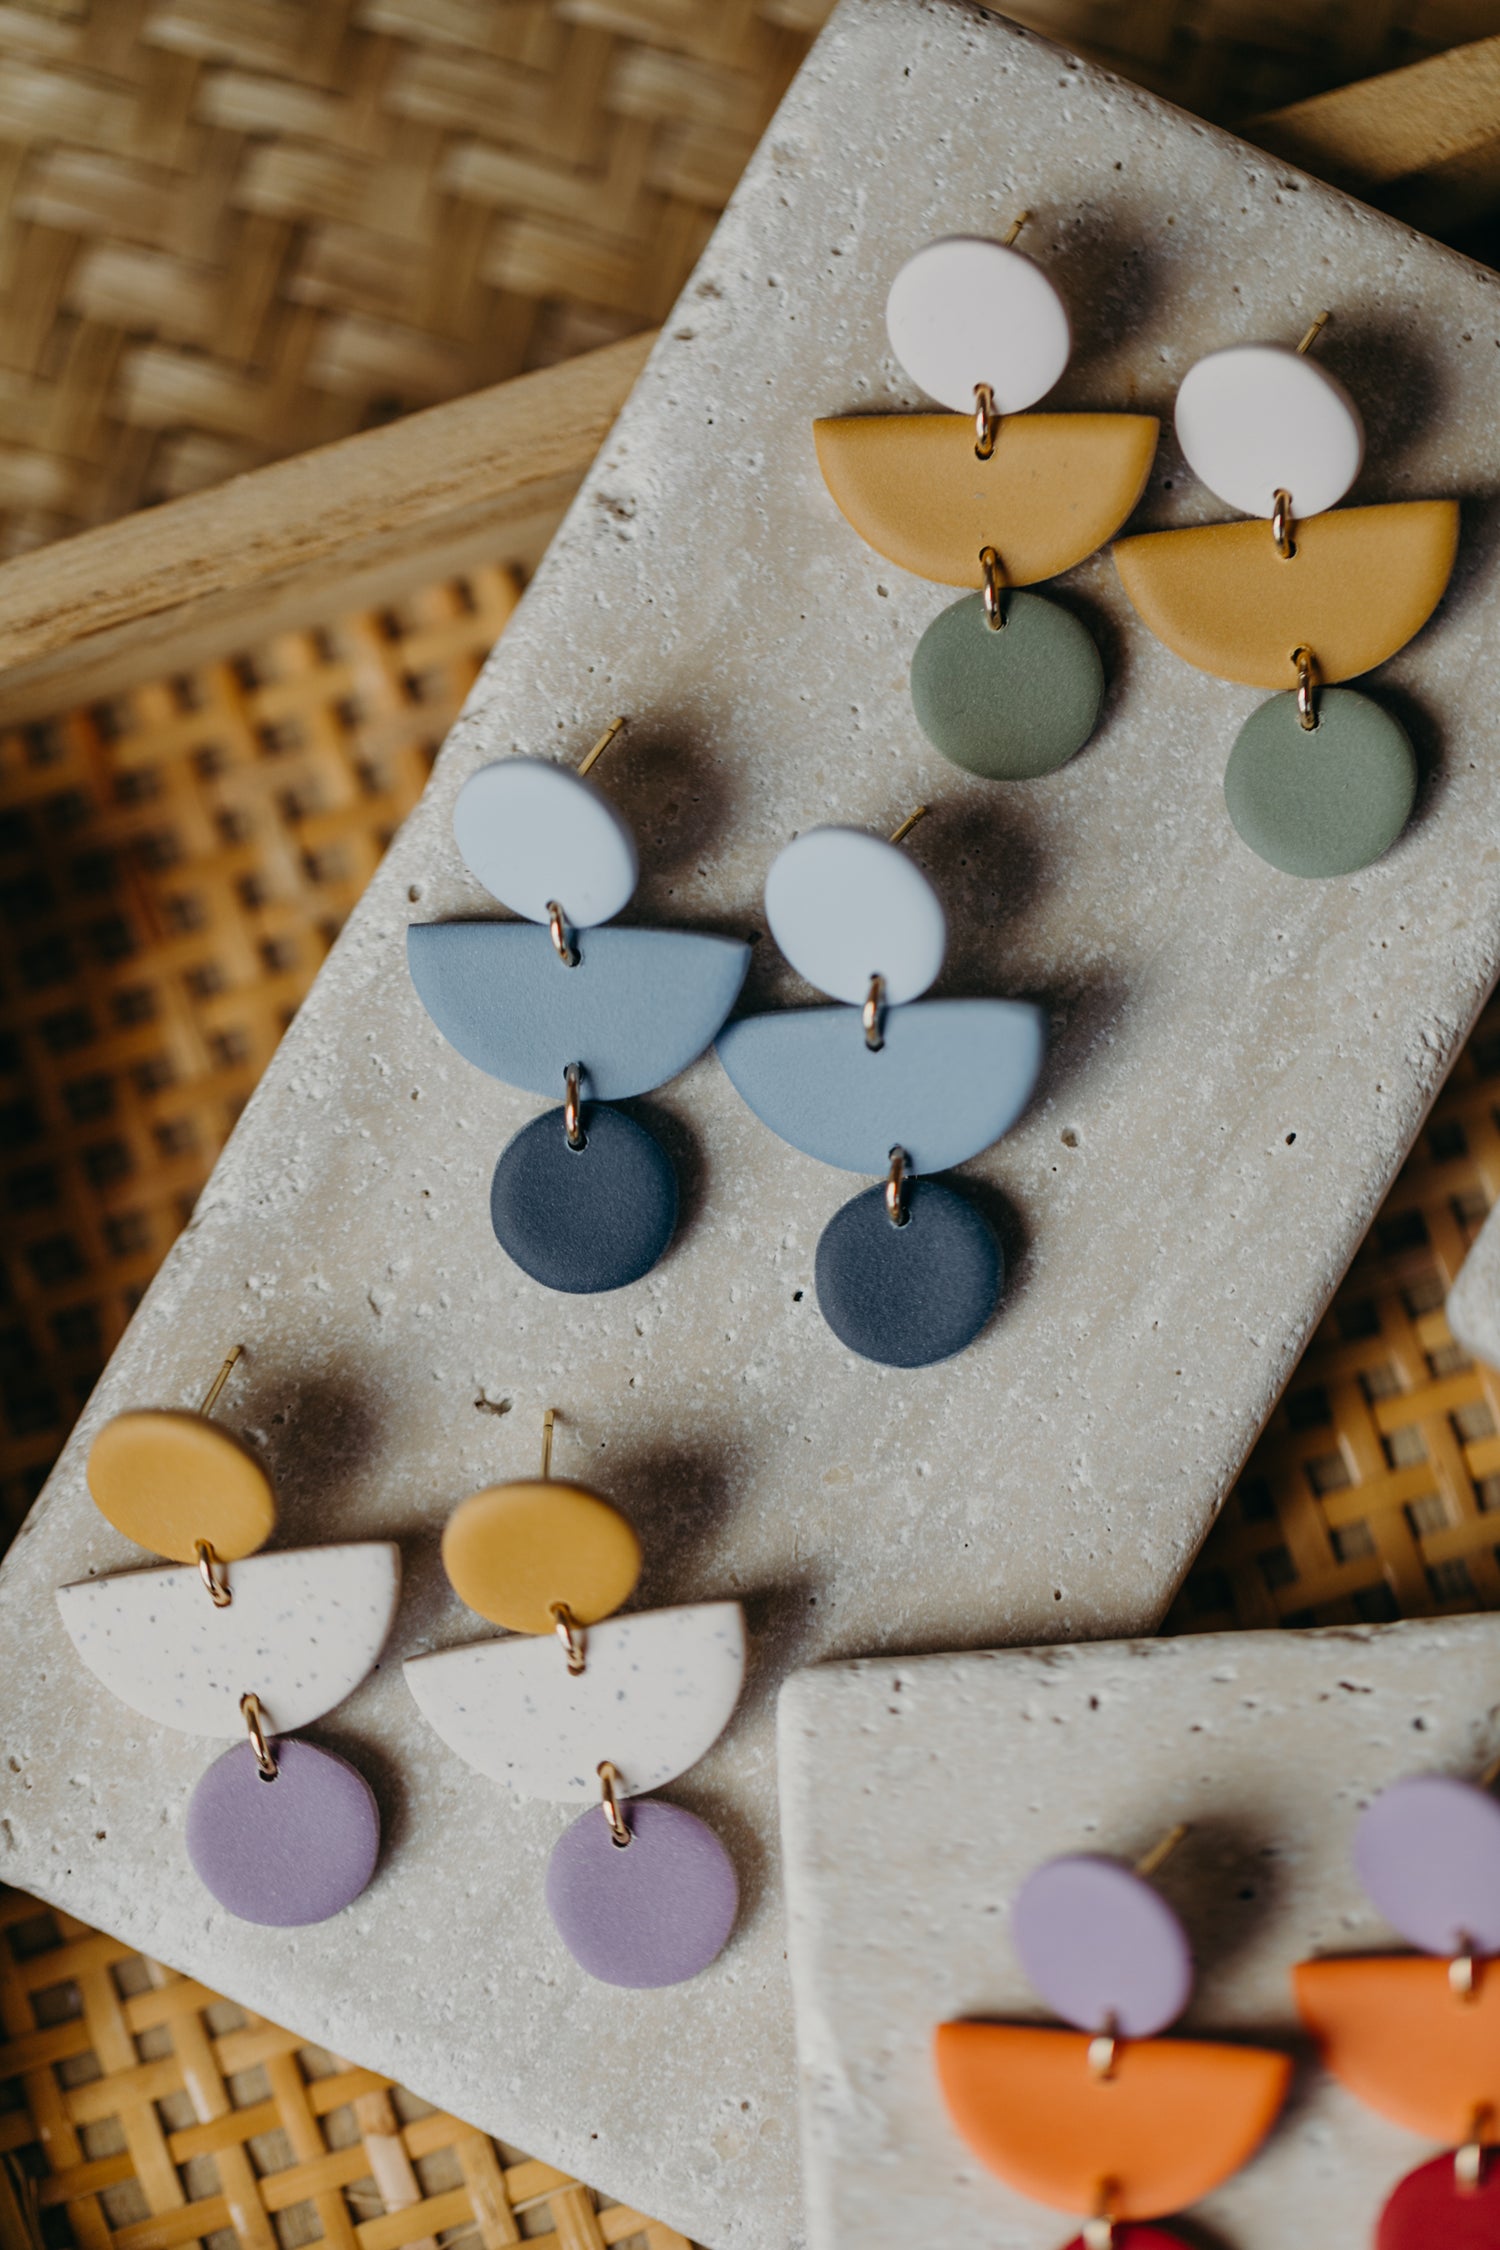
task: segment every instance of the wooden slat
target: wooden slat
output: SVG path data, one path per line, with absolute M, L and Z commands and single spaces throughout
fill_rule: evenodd
M 1430 209 L 1428 224 L 1460 223 L 1470 215 L 1475 184 L 1484 179 L 1500 187 L 1500 35 L 1465 45 L 1394 72 L 1309 99 L 1256 121 L 1246 130 L 1258 144 L 1323 177 L 1406 210 L 1420 189 Z
M 609 429 L 651 345 L 641 335 L 570 362 L 233 480 L 227 484 L 0 566 L 0 725 L 12 725 L 68 703 L 98 699 L 350 608 L 372 607 L 484 563 L 527 563 L 539 552 Z

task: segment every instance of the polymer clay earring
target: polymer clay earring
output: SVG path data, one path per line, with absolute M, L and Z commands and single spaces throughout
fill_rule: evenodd
M 721 1031 L 716 1050 L 732 1083 L 758 1117 L 791 1146 L 833 1167 L 885 1178 L 836 1212 L 819 1241 L 814 1275 L 822 1315 L 841 1342 L 868 1360 L 899 1367 L 923 1366 L 963 1350 L 983 1329 L 1001 1294 L 1004 1261 L 994 1233 L 974 1203 L 930 1177 L 972 1158 L 1008 1131 L 1031 1100 L 1045 1052 L 1045 1015 L 1029 1002 L 986 998 L 920 999 L 942 970 L 947 918 L 933 885 L 897 846 L 924 812 L 923 806 L 888 840 L 844 827 L 818 827 L 796 838 L 774 861 L 764 891 L 770 932 L 793 967 L 835 998 L 836 1006 L 745 1015 Z
M 1309 1959 L 1292 1971 L 1296 2005 L 1328 2068 L 1367 2107 L 1449 2152 L 1422 2164 L 1399 2182 L 1383 2210 L 1375 2235 L 1376 2250 L 1495 2250 L 1500 2243 L 1500 2167 L 1489 2155 L 1500 2134 L 1500 1807 L 1487 1788 L 1443 1774 L 1406 1777 L 1380 1793 L 1361 1815 L 1352 1838 L 1355 1870 L 1372 1904 L 1419 1953 Z
M 1352 874 L 1376 862 L 1402 834 L 1414 804 L 1418 772 L 1410 741 L 1392 713 L 1365 695 L 1335 684 L 1368 672 L 1395 654 L 1427 621 L 1447 585 L 1456 553 L 1460 511 L 1452 499 L 1337 508 L 1361 468 L 1365 435 L 1358 409 L 1341 382 L 1307 355 L 1329 316 L 1324 313 L 1294 350 L 1278 344 L 1235 344 L 1197 361 L 1178 390 L 1175 428 L 1188 465 L 1220 499 L 1256 519 L 1133 536 L 1117 542 L 1113 552 L 1125 592 L 1150 630 L 1185 661 L 1222 679 L 1281 691 L 1246 720 L 1230 753 L 1223 786 L 1230 819 L 1245 844 L 1272 867 L 1297 877 L 1328 878 Z
M 1106 682 L 1093 638 L 1070 611 L 1023 589 L 1071 569 L 1107 541 L 1133 511 L 1149 475 L 1160 425 L 1153 416 L 1121 413 L 1026 414 L 1061 378 L 1072 350 L 1069 317 L 1051 278 L 1014 246 L 1024 213 L 1003 243 L 961 236 L 935 240 L 906 261 L 889 289 L 886 324 L 895 355 L 914 382 L 952 412 L 838 416 L 813 423 L 818 460 L 829 491 L 849 523 L 877 552 L 918 576 L 974 591 L 940 613 L 918 642 L 910 673 L 917 720 L 940 754 L 969 771 L 990 779 L 1021 780 L 1053 772 L 1081 749 L 1096 727 Z
M 603 927 L 628 904 L 637 884 L 635 837 L 616 808 L 584 777 L 626 721 L 616 719 L 574 772 L 540 759 L 512 756 L 471 774 L 454 804 L 454 834 L 464 862 L 489 892 L 524 919 L 414 924 L 406 935 L 411 980 L 434 1023 L 463 1058 L 497 1080 L 562 1102 L 523 1128 L 503 1151 L 492 1178 L 491 1221 L 500 1246 L 534 1281 L 563 1293 L 597 1293 L 626 1286 L 649 1272 L 669 1247 L 677 1224 L 678 1187 L 670 1158 L 645 1126 L 614 1105 L 678 1077 L 710 1044 L 738 995 L 748 964 L 749 946 L 720 936 L 669 930 Z
M 1147 1880 L 1187 1831 L 1179 1825 L 1134 1868 L 1102 1855 L 1067 1855 L 1046 1862 L 1027 1879 L 1013 1902 L 1012 1935 L 1023 1969 L 1040 1996 L 1072 2029 L 966 2020 L 939 2024 L 934 2043 L 935 2074 L 951 2121 L 974 2155 L 1021 2195 L 1086 2221 L 1069 2250 L 1179 2250 L 1184 2238 L 1152 2223 L 1195 2202 L 1248 2162 L 1271 2128 L 1288 2091 L 1292 2064 L 1286 2055 L 1244 2045 L 1158 2037 L 1186 2007 L 1192 1988 L 1192 1955 L 1180 1920 Z
M 267 1474 L 248 1447 L 208 1416 L 241 1351 L 235 1347 L 197 1412 L 146 1409 L 117 1416 L 101 1429 L 88 1456 L 87 1477 L 96 1506 L 116 1530 L 185 1567 L 134 1571 L 61 1587 L 56 1594 L 64 1626 L 83 1664 L 122 1702 L 153 1723 L 206 1737 L 246 1737 L 207 1768 L 188 1802 L 185 1841 L 199 1879 L 227 1911 L 248 1922 L 283 1928 L 321 1922 L 351 1903 L 372 1879 L 381 1843 L 378 1807 L 365 1778 L 343 1758 L 291 1734 L 341 1703 L 375 1665 L 393 1619 L 400 1582 L 400 1549 L 384 1541 L 258 1554 L 275 1526 L 275 1500 Z
M 422 1715 L 456 1756 L 519 1796 L 591 1808 L 562 1833 L 551 1853 L 545 1884 L 547 1905 L 562 1940 L 587 1974 L 605 1983 L 642 1989 L 684 1982 L 705 1970 L 728 1943 L 738 1909 L 734 1865 L 712 1829 L 685 1808 L 647 1796 L 701 1760 L 727 1724 L 740 1695 L 746 1658 L 741 1606 L 723 1601 L 613 1617 L 636 1583 L 642 1559 L 636 1534 L 625 1518 L 592 1488 L 551 1478 L 554 1410 L 545 1415 L 541 1479 L 490 1487 L 462 1502 L 448 1522 L 442 1544 L 444 1567 L 458 1597 L 509 1636 L 407 1660 L 404 1675 Z

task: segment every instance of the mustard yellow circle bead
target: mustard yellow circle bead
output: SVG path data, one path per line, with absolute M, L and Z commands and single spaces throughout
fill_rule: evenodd
M 443 1564 L 458 1597 L 487 1620 L 519 1632 L 541 1634 L 554 1630 L 553 1604 L 563 1604 L 581 1625 L 602 1621 L 627 1599 L 639 1576 L 642 1553 L 633 1527 L 606 1501 L 588 1489 L 555 1480 L 508 1483 L 478 1492 L 458 1506 L 445 1528 L 442 1545 Z
M 195 1562 L 197 1543 L 206 1540 L 220 1559 L 230 1561 L 250 1555 L 264 1545 L 276 1522 L 274 1493 L 265 1470 L 242 1441 L 208 1418 L 189 1411 L 143 1410 L 116 1416 L 96 1436 L 87 1465 L 87 1481 L 96 1504 L 111 1525 L 142 1546 L 181 1563 Z

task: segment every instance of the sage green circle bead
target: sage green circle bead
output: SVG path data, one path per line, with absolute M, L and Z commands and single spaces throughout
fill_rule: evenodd
M 1356 691 L 1331 688 L 1316 692 L 1317 727 L 1308 731 L 1300 723 L 1295 692 L 1276 695 L 1251 714 L 1236 740 L 1225 771 L 1224 790 L 1229 817 L 1244 843 L 1281 872 L 1306 879 L 1350 875 L 1375 863 L 1400 836 L 1410 816 L 1418 784 L 1415 755 L 1405 731 L 1383 707 Z
M 1026 591 L 1008 591 L 1003 595 L 1005 624 L 998 630 L 988 625 L 980 594 L 965 597 L 944 610 L 925 631 L 912 658 L 911 693 L 918 722 L 936 749 L 955 765 L 989 780 L 1025 780 L 1051 773 L 1071 759 L 1095 731 L 1106 683 L 1100 654 L 1087 630 L 1068 610 Z

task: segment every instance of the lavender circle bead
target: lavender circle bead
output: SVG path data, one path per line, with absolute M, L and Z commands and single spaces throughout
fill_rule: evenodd
M 379 1809 L 367 1782 L 345 1759 L 294 1737 L 272 1743 L 278 1770 L 275 1780 L 263 1779 L 249 1742 L 235 1746 L 206 1770 L 189 1801 L 186 1822 L 187 1853 L 201 1880 L 223 1907 L 240 1920 L 278 1928 L 320 1923 L 343 1909 L 367 1887 L 377 1863 L 380 1839 Z
M 729 1940 L 738 1910 L 738 1886 L 732 1860 L 714 1832 L 693 1814 L 671 1803 L 632 1799 L 622 1807 L 633 1840 L 627 1847 L 615 1844 L 604 1811 L 592 1808 L 563 1833 L 550 1856 L 545 1885 L 546 1902 L 558 1932 L 580 1966 L 599 1981 L 628 1988 L 655 1988 L 687 1981 L 708 1967 Z
M 1163 2030 L 1183 2011 L 1192 1990 L 1192 1963 L 1187 1937 L 1176 1914 L 1149 1883 L 1118 1861 L 1096 1855 L 1068 1855 L 1043 1863 L 1024 1883 L 1013 1904 L 1012 1936 L 1025 1973 L 1042 1998 L 1059 2015 L 1078 2028 L 1095 2034 L 1111 2027 L 1122 2037 L 1143 2038 Z
M 1353 1838 L 1353 1862 L 1360 1882 L 1379 1912 L 1408 1940 L 1428 1953 L 1450 1957 L 1468 1949 L 1482 1955 L 1500 1954 L 1500 1802 L 1479 1787 L 1451 1776 L 1431 1774 L 1407 1777 L 1384 1790 L 1360 1817 Z

